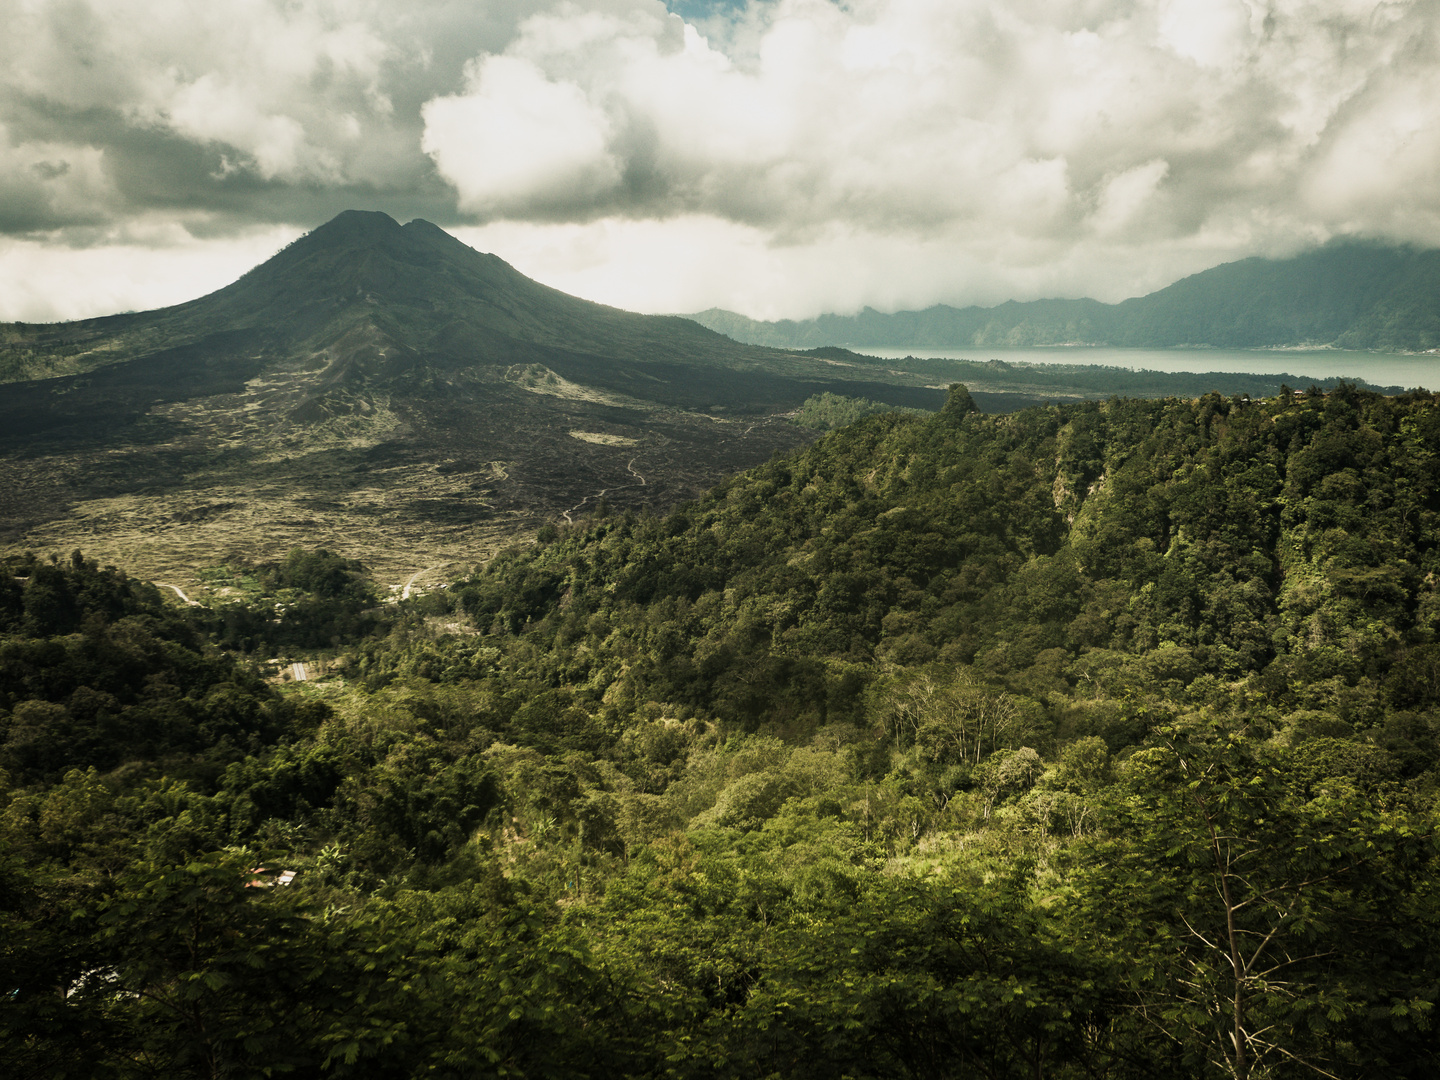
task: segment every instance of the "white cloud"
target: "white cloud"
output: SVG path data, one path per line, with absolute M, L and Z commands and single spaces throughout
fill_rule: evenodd
M 52 322 L 131 310 L 148 310 L 191 299 L 225 286 L 293 240 L 299 230 L 273 227 L 251 230 L 241 236 L 200 241 L 178 225 L 161 221 L 136 221 L 123 230 L 110 231 L 88 246 L 77 248 L 39 238 L 0 238 L 0 296 L 5 297 L 5 318 L 13 321 Z
M 576 222 L 604 216 L 665 219 L 676 215 L 711 216 L 768 231 L 770 237 L 805 245 L 834 227 L 930 242 L 944 234 L 971 254 L 1012 250 L 1016 267 L 1100 242 L 1130 244 L 1141 261 L 1180 238 L 1242 254 L 1287 248 L 1338 232 L 1368 231 L 1399 239 L 1440 240 L 1433 226 L 1440 97 L 1432 88 L 1439 9 L 1425 4 L 1360 4 L 1352 0 L 1187 0 L 1010 3 L 999 0 L 871 0 L 842 7 L 824 0 L 784 0 L 749 7 L 747 48 L 732 56 L 659 12 L 658 4 L 637 2 L 584 10 L 566 6 L 525 21 L 503 56 L 568 89 L 561 116 L 579 114 L 586 97 L 586 158 L 604 159 L 597 137 L 627 177 L 597 203 L 595 185 L 577 183 L 569 214 Z M 470 198 L 482 166 L 467 166 L 466 147 L 515 104 L 475 87 L 445 103 L 469 108 L 464 123 L 428 126 L 425 147 L 471 207 L 489 216 L 536 217 L 522 201 Z M 1422 194 L 1401 200 L 1409 216 L 1394 213 L 1400 183 Z M 556 214 L 552 186 L 543 216 Z
M 606 147 L 612 132 L 606 115 L 573 83 L 549 81 L 537 67 L 526 60 L 503 56 L 487 58 L 475 65 L 468 78 L 468 94 L 435 99 L 423 108 L 426 126 L 422 147 L 434 157 L 442 173 L 455 182 L 463 209 L 484 213 L 525 210 L 555 201 L 572 204 L 609 193 L 620 179 L 618 162 Z
M 503 48 L 519 18 L 538 9 L 532 0 L 491 0 L 482 6 L 450 0 L 419 0 L 403 5 L 365 0 L 0 0 L 0 105 L 35 110 L 56 127 L 83 129 L 93 138 L 121 141 L 128 135 L 164 135 L 218 150 L 234 168 L 262 179 L 304 185 L 417 183 L 429 170 L 419 146 L 421 102 L 453 88 L 463 63 L 478 51 Z M 104 131 L 96 131 L 95 117 L 104 116 Z
M 220 143 L 243 156 L 261 177 L 332 181 L 347 144 L 354 141 L 342 118 L 357 111 L 380 119 L 385 116 L 385 101 L 378 88 L 382 65 L 395 49 L 369 21 L 368 5 L 339 3 L 288 5 L 255 0 L 213 5 L 184 0 L 108 0 L 103 3 L 5 4 L 9 47 L 0 46 L 6 68 L 4 84 L 71 110 L 116 109 L 136 123 L 204 143 Z
M 1440 112 L 1440 66 L 1402 79 L 1382 73 L 1350 101 L 1343 114 L 1329 127 L 1317 158 L 1317 167 L 1306 177 L 1301 191 L 1307 207 L 1318 217 L 1342 223 L 1347 229 L 1421 240 L 1440 245 Z
M 1131 168 L 1107 181 L 1100 192 L 1097 208 L 1091 219 L 1096 232 L 1104 237 L 1120 233 L 1137 218 L 1152 201 L 1159 185 L 1169 171 L 1169 164 L 1163 160 L 1155 160 Z
M 0 221 L 11 215 L 35 222 L 94 218 L 115 197 L 104 171 L 103 154 L 94 147 L 44 140 L 14 139 L 4 124 L 0 124 Z
M 1162 0 L 1159 6 L 1158 29 L 1161 40 L 1179 55 L 1202 66 L 1213 67 L 1238 63 L 1246 56 L 1264 27 L 1263 16 L 1265 5 L 1249 0 Z
M 662 221 L 611 217 L 583 223 L 545 224 L 509 221 L 451 230 L 477 250 L 497 252 L 526 274 L 562 290 L 614 306 L 651 313 L 687 313 L 717 306 L 762 319 L 799 318 L 869 306 L 890 310 L 942 303 L 993 305 L 1012 298 L 1089 295 L 1110 302 L 1151 291 L 1219 262 L 1215 237 L 1182 238 L 1157 245 L 1138 263 L 1129 245 L 1100 241 L 1085 247 L 1065 247 L 1041 241 L 995 247 L 972 243 L 962 230 L 918 238 L 836 225 L 820 230 L 802 244 L 776 244 L 769 230 L 707 215 L 682 215 Z
M 310 227 L 349 204 L 500 228 L 526 252 L 553 245 L 607 252 L 614 272 L 591 274 L 596 289 L 622 289 L 636 307 L 710 306 L 702 297 L 749 296 L 750 313 L 990 299 L 998 288 L 1114 297 L 1176 273 L 1247 255 L 1287 253 L 1342 233 L 1440 245 L 1440 5 L 1424 0 L 750 0 L 687 26 L 658 0 L 425 0 L 402 6 L 375 0 L 0 0 L 0 230 L 77 251 L 133 221 L 181 220 L 198 235 L 278 222 Z M 707 260 L 686 244 L 714 244 L 704 271 L 640 269 L 624 244 L 660 258 Z

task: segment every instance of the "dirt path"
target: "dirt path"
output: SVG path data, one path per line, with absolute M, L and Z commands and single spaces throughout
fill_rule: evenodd
M 635 468 L 635 463 L 639 460 L 638 456 L 630 459 L 626 466 L 627 472 L 636 479 L 639 483 L 614 486 L 605 488 L 594 494 L 587 496 L 574 506 L 567 510 L 562 511 L 562 516 L 568 524 L 575 524 L 571 515 L 581 510 L 585 505 L 593 500 L 599 500 L 612 491 L 624 490 L 638 486 L 648 486 L 648 479 Z
M 602 498 L 612 489 L 606 488 L 593 495 L 587 496 L 574 506 L 567 510 L 562 511 L 562 515 L 568 524 L 574 524 L 571 514 L 582 509 L 584 505 L 594 499 L 598 499 Z
M 415 572 L 404 585 L 401 592 L 400 599 L 405 600 L 410 598 L 412 594 L 416 580 L 423 574 L 435 569 L 435 567 L 427 567 Z
M 191 599 L 177 586 L 171 584 L 159 582 L 153 582 L 158 587 L 172 590 L 183 603 L 190 606 L 201 606 L 199 602 Z

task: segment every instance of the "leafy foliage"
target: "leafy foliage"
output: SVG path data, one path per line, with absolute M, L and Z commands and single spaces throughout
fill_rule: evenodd
M 893 406 L 863 398 L 847 397 L 827 392 L 807 398 L 793 419 L 796 424 L 817 430 L 826 431 L 845 426 L 865 417 L 892 410 Z M 916 413 L 920 410 L 902 410 Z
M 0 1030 L 19 1075 L 244 1075 L 261 1074 L 712 1077 L 1427 1077 L 1435 1072 L 1437 876 L 1440 410 L 1430 394 L 1387 399 L 1355 388 L 1275 399 L 1118 400 L 985 417 L 961 386 L 935 416 L 870 415 L 662 517 L 611 514 L 504 553 L 445 594 L 395 609 L 333 661 L 340 677 L 278 690 L 217 649 L 224 625 L 164 604 L 154 590 L 84 561 L 23 563 L 3 580 L 6 781 L 0 791 L 0 892 L 10 993 Z M 361 588 L 343 559 L 304 551 L 253 576 L 266 605 Z M 174 686 L 171 741 L 135 741 L 162 685 Z
M 97 566 L 76 552 L 67 563 L 14 559 L 4 569 L 11 586 L 0 610 L 0 623 L 20 632 L 0 637 L 0 765 L 18 781 L 57 779 L 70 768 L 93 766 L 109 769 L 129 760 L 189 759 L 188 770 L 240 756 L 302 726 L 324 712 L 280 697 L 249 670 L 209 648 L 198 628 L 164 603 L 154 586 L 129 579 L 123 572 Z

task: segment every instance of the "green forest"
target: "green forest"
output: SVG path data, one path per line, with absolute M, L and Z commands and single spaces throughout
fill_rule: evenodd
M 552 525 L 441 591 L 382 604 L 356 552 L 296 550 L 280 563 L 215 567 L 229 599 L 191 607 L 83 554 L 9 559 L 0 578 L 0 1051 L 5 1077 L 857 1078 L 1433 1078 L 1440 1069 L 1434 1009 L 1440 985 L 1440 399 L 1423 391 L 1389 398 L 1351 385 L 1278 398 L 1118 399 L 983 415 L 960 384 L 937 414 L 813 405 L 815 426 L 844 425 L 663 515 L 600 509 L 576 527 Z M 281 679 L 293 660 L 313 662 L 323 679 Z

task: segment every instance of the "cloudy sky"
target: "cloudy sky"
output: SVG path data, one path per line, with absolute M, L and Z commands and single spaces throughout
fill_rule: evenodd
M 159 306 L 213 290 L 342 209 L 357 207 L 430 220 L 550 285 L 639 311 L 691 311 L 717 305 L 764 318 L 1066 295 L 1119 300 L 1235 257 L 1289 254 L 1344 235 L 1440 246 L 1440 2 L 1418 0 L 408 0 L 0 0 L 0 319 L 48 320 Z

